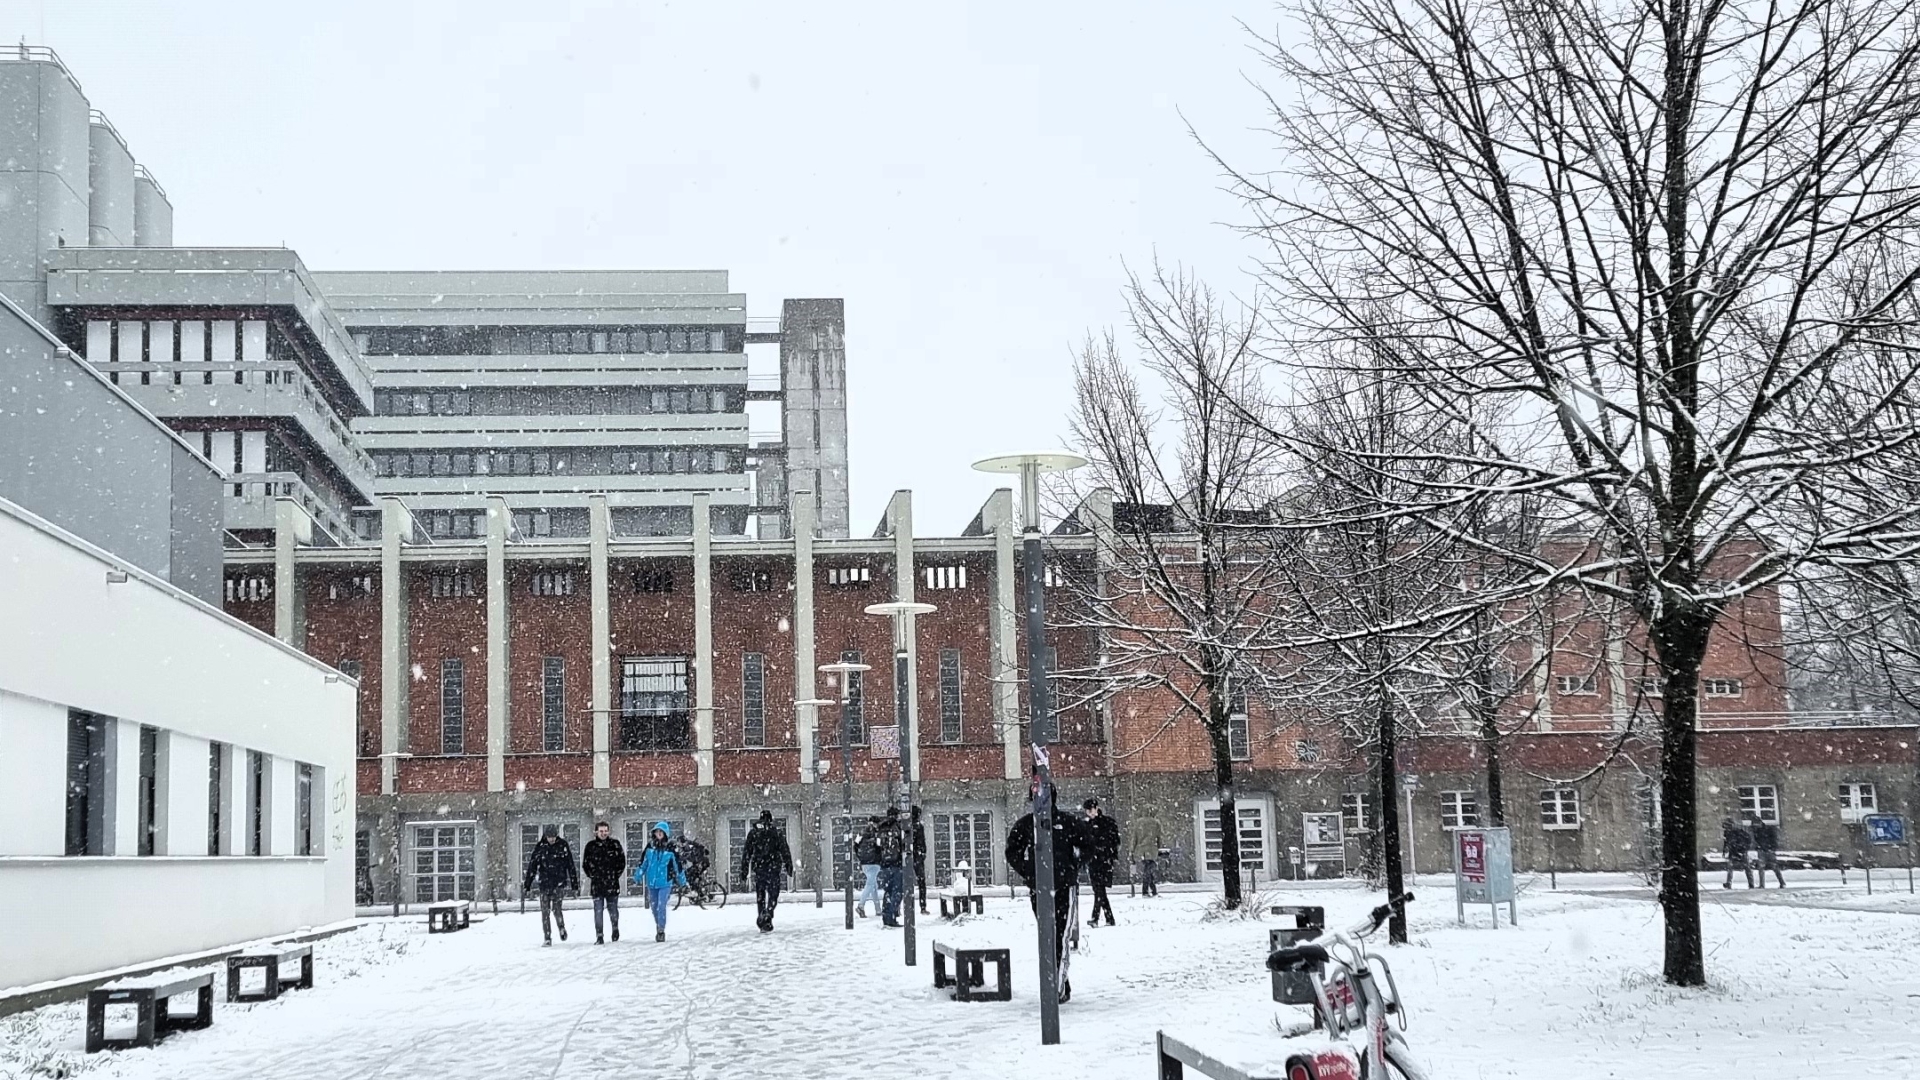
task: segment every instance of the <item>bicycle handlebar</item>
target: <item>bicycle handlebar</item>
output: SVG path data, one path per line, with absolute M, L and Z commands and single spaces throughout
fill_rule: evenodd
M 1414 899 L 1413 893 L 1409 891 L 1374 908 L 1367 919 L 1355 925 L 1349 932 L 1356 936 L 1367 936 L 1376 932 L 1392 915 L 1396 909 L 1402 908 Z

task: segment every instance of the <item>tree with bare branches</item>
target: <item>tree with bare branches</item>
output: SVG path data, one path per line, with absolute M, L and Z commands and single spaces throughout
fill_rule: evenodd
M 1266 276 L 1284 310 L 1291 357 L 1353 352 L 1390 358 L 1409 393 L 1473 431 L 1470 451 L 1439 447 L 1430 454 L 1486 472 L 1478 489 L 1428 489 L 1415 512 L 1435 517 L 1488 494 L 1533 493 L 1587 543 L 1529 552 L 1480 536 L 1474 543 L 1532 568 L 1536 583 L 1566 582 L 1623 601 L 1644 626 L 1666 687 L 1659 716 L 1664 977 L 1679 986 L 1705 982 L 1697 878 L 1696 730 L 1701 659 L 1725 608 L 1753 590 L 1790 582 L 1821 565 L 1881 564 L 1913 559 L 1920 502 L 1888 495 L 1910 464 L 1915 436 L 1915 283 L 1920 271 L 1920 187 L 1913 176 L 1920 105 L 1920 14 L 1902 0 L 1556 0 L 1307 0 L 1292 8 L 1298 40 L 1267 40 L 1266 56 L 1285 87 L 1268 96 L 1283 161 L 1273 168 L 1233 170 L 1259 235 L 1273 246 Z M 1417 478 L 1428 460 L 1362 458 L 1371 467 Z

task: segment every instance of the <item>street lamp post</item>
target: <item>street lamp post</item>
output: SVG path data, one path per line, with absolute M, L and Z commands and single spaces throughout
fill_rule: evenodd
M 870 670 L 870 665 L 841 661 L 818 666 L 817 670 L 837 679 L 840 686 L 841 752 L 843 770 L 844 806 L 847 828 L 851 829 L 853 818 L 852 785 L 852 745 L 849 715 L 850 695 L 850 681 L 853 674 Z M 849 858 L 845 881 L 845 929 L 852 930 L 854 926 L 854 898 L 851 857 L 853 841 L 850 832 L 847 838 Z
M 1033 884 L 1039 939 L 1041 1030 L 1043 1046 L 1059 1043 L 1059 995 L 1058 974 L 1060 938 L 1056 930 L 1055 875 L 1053 861 L 1053 790 L 1046 748 L 1051 736 L 1051 710 L 1045 653 L 1044 588 L 1042 538 L 1039 505 L 1039 476 L 1044 473 L 1068 471 L 1086 465 L 1088 459 L 1067 453 L 1039 453 L 997 456 L 974 463 L 975 470 L 994 473 L 1017 473 L 1021 479 L 1022 517 L 1022 572 L 1024 587 L 1029 699 L 1029 726 L 1036 782 L 1033 786 L 1034 854 L 1035 880 Z
M 915 802 L 913 777 L 915 732 L 906 730 L 909 726 L 917 726 L 917 715 L 907 696 L 913 680 L 909 667 L 908 620 L 914 616 L 930 614 L 937 610 L 934 604 L 897 600 L 865 606 L 866 614 L 890 618 L 892 625 L 894 647 L 896 718 L 902 729 L 898 736 L 900 772 L 902 781 L 900 818 L 907 830 L 907 862 L 912 863 L 915 856 L 912 811 Z M 917 965 L 916 913 L 917 903 L 913 890 L 913 878 L 905 884 L 904 923 L 904 957 L 906 966 Z
M 831 761 L 816 756 L 813 764 L 814 771 L 813 778 L 814 797 L 813 802 L 813 834 L 816 852 L 824 830 L 820 822 L 824 802 L 819 790 L 831 769 Z M 796 708 L 811 708 L 814 723 L 816 755 L 818 747 L 818 724 L 819 708 L 837 704 L 832 699 L 801 699 L 794 702 Z M 814 874 L 816 909 L 823 907 L 823 889 L 820 872 Z M 831 852 L 829 848 L 827 855 L 830 873 Z

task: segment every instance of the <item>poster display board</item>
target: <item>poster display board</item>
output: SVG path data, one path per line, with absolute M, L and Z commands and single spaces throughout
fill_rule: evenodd
M 1457 913 L 1460 924 L 1465 925 L 1467 905 L 1487 904 L 1491 911 L 1496 929 L 1498 925 L 1498 905 L 1505 903 L 1508 907 L 1510 923 L 1517 924 L 1512 857 L 1511 833 L 1506 827 L 1453 830 L 1453 855 Z

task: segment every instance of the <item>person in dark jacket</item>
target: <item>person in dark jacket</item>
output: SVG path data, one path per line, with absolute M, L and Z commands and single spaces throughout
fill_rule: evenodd
M 1735 867 L 1741 869 L 1746 875 L 1748 888 L 1754 887 L 1754 876 L 1749 861 L 1752 839 L 1750 831 L 1744 824 L 1731 818 L 1727 818 L 1722 821 L 1723 850 L 1728 866 L 1723 888 L 1731 889 Z
M 908 857 L 910 844 L 905 825 L 900 819 L 897 806 L 889 806 L 884 819 L 876 833 L 883 900 L 883 927 L 900 927 L 900 907 L 905 891 L 905 863 Z
M 1780 888 L 1784 889 L 1785 884 L 1778 860 L 1779 832 L 1777 825 L 1761 820 L 1755 820 L 1750 823 L 1749 829 L 1756 866 L 1759 887 L 1764 890 L 1766 873 L 1771 868 Z
M 1078 874 L 1089 845 L 1085 839 L 1083 823 L 1075 815 L 1061 812 L 1056 802 L 1052 809 L 1052 852 L 1054 879 L 1054 918 L 1056 933 L 1057 962 L 1064 966 L 1067 946 L 1067 932 Z M 1035 865 L 1035 816 L 1030 812 L 1018 820 L 1009 832 L 1005 852 L 1008 866 L 1036 890 L 1029 900 L 1037 914 L 1037 889 Z M 1071 986 L 1062 976 L 1059 1000 L 1066 1001 L 1071 997 Z
M 878 833 L 880 823 L 878 816 L 872 816 L 853 841 L 854 857 L 864 876 L 864 885 L 856 902 L 856 912 L 862 918 L 866 917 L 866 904 L 871 901 L 877 911 L 880 906 L 879 880 L 880 876 Z
M 791 876 L 794 871 L 791 852 L 783 830 L 776 827 L 771 811 L 762 810 L 758 820 L 751 828 L 743 845 L 738 878 L 744 881 L 751 875 L 758 908 L 757 924 L 762 933 L 771 932 L 783 876 Z
M 611 924 L 612 940 L 618 942 L 620 938 L 618 900 L 626 870 L 625 852 L 620 842 L 612 838 L 609 823 L 603 821 L 595 825 L 595 838 L 584 845 L 581 868 L 589 882 L 592 897 L 597 944 L 604 944 L 603 913 Z
M 1114 917 L 1107 891 L 1113 885 L 1115 865 L 1120 855 L 1121 839 L 1118 823 L 1105 814 L 1096 798 L 1088 798 L 1084 803 L 1088 847 L 1086 864 L 1094 899 L 1088 926 L 1097 926 L 1104 910 L 1108 926 L 1114 925 Z
M 913 844 L 913 859 L 916 885 L 917 885 L 919 914 L 928 915 L 926 871 L 927 843 L 925 827 L 921 820 L 922 810 L 917 804 L 911 808 L 911 829 Z
M 579 890 L 579 876 L 571 849 L 555 826 L 549 825 L 527 860 L 527 868 L 523 883 L 523 891 L 531 890 L 538 883 L 544 946 L 552 946 L 553 925 L 557 924 L 561 941 L 567 940 L 562 904 L 567 892 Z

